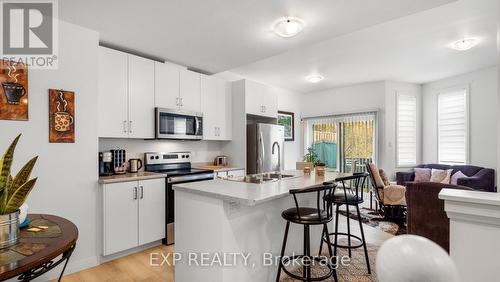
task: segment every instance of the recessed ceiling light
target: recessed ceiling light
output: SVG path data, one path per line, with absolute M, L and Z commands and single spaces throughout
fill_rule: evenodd
M 321 75 L 317 74 L 315 75 L 311 75 L 307 77 L 306 78 L 307 81 L 311 83 L 317 83 L 323 80 L 325 78 Z
M 455 50 L 462 51 L 468 50 L 472 48 L 477 45 L 478 41 L 478 39 L 474 38 L 466 38 L 453 42 L 450 46 L 451 48 Z
M 283 37 L 287 38 L 288 37 L 292 37 L 296 35 L 302 31 L 304 26 L 304 22 L 302 19 L 295 17 L 284 17 L 279 19 L 274 22 L 272 28 L 275 33 L 280 36 Z

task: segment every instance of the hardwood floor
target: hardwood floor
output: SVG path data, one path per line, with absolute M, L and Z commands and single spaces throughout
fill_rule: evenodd
M 173 252 L 174 248 L 173 245 L 167 246 L 163 245 L 145 250 L 141 252 L 117 259 L 92 268 L 68 275 L 64 276 L 62 280 L 64 282 L 92 282 L 96 281 L 103 282 L 115 282 L 142 281 L 146 282 L 163 281 L 174 281 L 174 268 L 165 264 L 162 266 L 150 266 L 150 253 L 162 253 L 166 255 Z M 157 263 L 161 263 L 162 259 L 161 256 Z M 170 258 L 170 263 L 172 262 Z
M 145 250 L 141 252 L 117 259 L 92 268 L 68 275 L 63 277 L 62 282 L 92 282 L 96 281 L 103 282 L 123 282 L 133 281 L 156 282 L 174 282 L 174 267 L 165 264 L 162 266 L 150 266 L 150 253 L 162 253 L 165 255 L 174 251 L 174 245 L 167 246 L 163 245 Z M 368 243 L 380 246 L 385 241 L 394 236 L 379 229 L 367 225 L 363 225 L 366 237 Z M 346 218 L 340 215 L 339 222 L 339 229 L 344 230 L 347 228 L 346 223 Z M 359 228 L 357 222 L 351 221 L 352 233 L 359 233 Z M 158 262 L 161 262 L 161 257 Z

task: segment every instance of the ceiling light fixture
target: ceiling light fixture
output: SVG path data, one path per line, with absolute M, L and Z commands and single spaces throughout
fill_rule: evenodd
M 317 83 L 323 80 L 325 78 L 321 75 L 317 74 L 315 75 L 311 75 L 307 77 L 306 78 L 307 81 L 311 83 Z
M 292 37 L 296 35 L 302 31 L 304 26 L 304 22 L 302 19 L 295 17 L 284 17 L 275 21 L 272 26 L 272 30 L 278 35 L 285 38 Z
M 464 51 L 468 50 L 472 48 L 478 44 L 478 39 L 474 38 L 466 38 L 459 40 L 452 43 L 451 46 L 452 49 L 460 51 Z

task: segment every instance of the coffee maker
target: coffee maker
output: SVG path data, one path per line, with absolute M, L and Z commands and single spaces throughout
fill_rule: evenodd
M 113 175 L 112 153 L 108 151 L 106 152 L 99 152 L 99 176 L 108 176 Z

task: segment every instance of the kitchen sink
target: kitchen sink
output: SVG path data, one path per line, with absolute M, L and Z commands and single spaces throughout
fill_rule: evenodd
M 264 173 L 266 174 L 262 174 L 248 175 L 244 177 L 231 178 L 227 178 L 227 180 L 239 182 L 241 182 L 259 184 L 273 182 L 279 181 L 279 174 L 275 173 Z M 281 180 L 293 178 L 299 176 L 287 174 L 282 174 L 281 176 Z
M 279 174 L 275 173 L 271 173 L 267 174 L 264 174 L 265 179 L 266 178 L 275 179 L 279 179 Z M 282 179 L 296 177 L 296 175 L 282 174 L 281 173 L 281 177 Z

